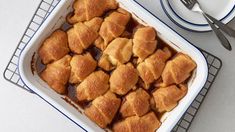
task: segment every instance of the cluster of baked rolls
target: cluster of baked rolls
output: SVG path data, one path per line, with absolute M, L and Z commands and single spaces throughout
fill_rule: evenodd
M 130 132 L 152 132 L 159 128 L 161 123 L 160 120 L 162 113 L 172 110 L 187 93 L 187 81 L 196 67 L 196 63 L 187 55 L 182 53 L 175 53 L 173 49 L 159 41 L 160 40 L 154 28 L 137 24 L 130 13 L 119 7 L 115 0 L 76 0 L 73 5 L 74 11 L 67 16 L 67 22 L 73 26 L 65 31 L 61 29 L 56 30 L 45 40 L 39 49 L 39 54 L 41 61 L 45 66 L 45 69 L 40 73 L 40 77 L 55 91 L 60 94 L 68 94 L 67 90 L 69 85 L 73 85 L 76 92 L 77 103 L 82 102 L 88 102 L 84 110 L 85 115 L 102 128 L 110 127 L 113 131 Z M 98 53 L 89 52 L 95 48 Z

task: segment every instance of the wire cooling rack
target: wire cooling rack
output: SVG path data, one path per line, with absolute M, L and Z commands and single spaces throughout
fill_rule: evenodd
M 4 72 L 4 78 L 14 84 L 25 90 L 29 91 L 29 92 L 33 93 L 31 90 L 26 87 L 20 77 L 18 70 L 18 62 L 20 54 L 24 48 L 29 42 L 31 38 L 32 38 L 44 21 L 49 15 L 59 2 L 61 0 L 42 0 L 39 5 L 25 31 L 21 39 L 12 56 Z
M 18 62 L 20 54 L 24 48 L 37 31 L 44 21 L 49 15 L 57 5 L 60 1 L 61 0 L 42 0 L 39 5 L 32 18 L 20 41 L 11 58 L 4 72 L 4 78 L 10 82 L 23 89 L 31 93 L 33 93 L 33 91 L 32 91 L 26 87 L 20 77 L 18 70 Z M 209 71 L 209 75 L 206 84 L 188 109 L 177 124 L 172 131 L 173 132 L 187 132 L 202 103 L 214 81 L 216 77 L 222 66 L 222 64 L 221 60 L 217 57 L 201 49 L 200 49 L 204 55 L 207 60 Z

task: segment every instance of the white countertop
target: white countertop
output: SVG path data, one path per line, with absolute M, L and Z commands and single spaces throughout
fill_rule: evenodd
M 39 132 L 46 131 L 50 132 L 54 131 L 61 132 L 65 131 L 69 132 L 82 131 L 81 129 L 41 99 L 35 95 L 27 93 L 16 86 L 4 80 L 2 75 L 5 68 L 20 39 L 40 1 L 41 0 L 0 0 L 0 38 L 1 42 L 0 55 L 0 84 L 1 88 L 0 95 L 0 102 L 1 106 L 0 111 L 0 131 L 9 132 Z M 218 132 L 222 131 L 231 132 L 235 132 L 235 80 L 235 38 L 229 38 L 230 41 L 234 49 L 231 53 L 222 48 L 214 34 L 212 32 L 206 33 L 195 33 L 189 32 L 178 27 L 168 19 L 162 10 L 159 2 L 155 5 L 148 5 L 158 16 L 182 35 L 199 47 L 219 57 L 223 62 L 223 67 L 206 97 L 199 111 L 190 128 L 189 132 Z M 235 20 L 228 25 L 235 28 Z M 146 0 L 147 2 L 151 0 Z

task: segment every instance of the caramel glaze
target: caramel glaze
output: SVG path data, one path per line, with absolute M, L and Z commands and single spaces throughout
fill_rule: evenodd
M 31 63 L 30 61 L 31 65 L 31 71 L 34 76 L 34 74 L 35 70 L 36 72 L 35 59 L 35 54 L 37 53 L 34 52 L 31 58 Z

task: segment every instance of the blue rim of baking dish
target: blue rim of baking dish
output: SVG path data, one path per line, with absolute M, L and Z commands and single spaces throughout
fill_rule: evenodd
M 199 31 L 188 28 L 182 25 L 172 18 L 172 17 L 168 12 L 166 8 L 164 2 L 163 4 L 163 0 L 160 0 L 161 6 L 163 10 L 170 20 L 178 26 L 189 31 L 198 32 L 210 32 L 211 30 L 212 29 L 201 31 Z M 169 2 L 169 0 L 166 0 L 169 7 L 175 16 L 177 17 L 184 22 L 194 26 L 203 27 L 209 26 L 209 24 L 198 24 L 190 22 L 184 19 L 175 12 L 175 10 L 174 10 Z M 228 12 L 228 14 L 224 16 L 224 17 L 219 20 L 222 21 L 230 16 L 235 9 L 235 4 L 232 9 Z
M 51 106 L 59 112 L 66 117 L 71 121 L 81 128 L 82 129 L 87 132 L 88 132 L 87 130 L 75 121 L 72 119 L 67 115 L 60 110 L 44 98 L 39 94 L 30 88 L 25 82 L 22 78 L 20 74 L 20 71 L 19 74 L 20 78 L 27 88 L 31 91 L 32 91 L 32 93 L 36 95 L 42 99 Z M 144 9 L 153 16 L 157 19 L 164 24 L 174 32 L 186 41 L 198 50 L 203 56 L 205 59 L 205 55 L 202 52 L 202 51 L 197 48 L 197 47 L 184 37 L 180 34 L 167 24 L 159 18 L 146 8 L 135 0 L 132 0 L 136 3 L 141 7 Z M 27 46 L 27 45 L 21 50 L 20 55 L 20 57 L 22 53 Z M 51 12 L 50 12 L 46 18 L 49 16 L 50 16 Z M 29 43 L 30 42 L 33 37 L 29 39 Z M 54 6 L 56 7 L 59 3 L 59 2 Z M 19 69 L 19 64 L 17 67 L 18 71 Z M 38 29 L 40 29 L 40 28 L 42 24 L 41 24 Z M 18 65 L 19 63 L 20 58 L 18 61 Z M 208 76 L 207 77 L 208 79 Z

